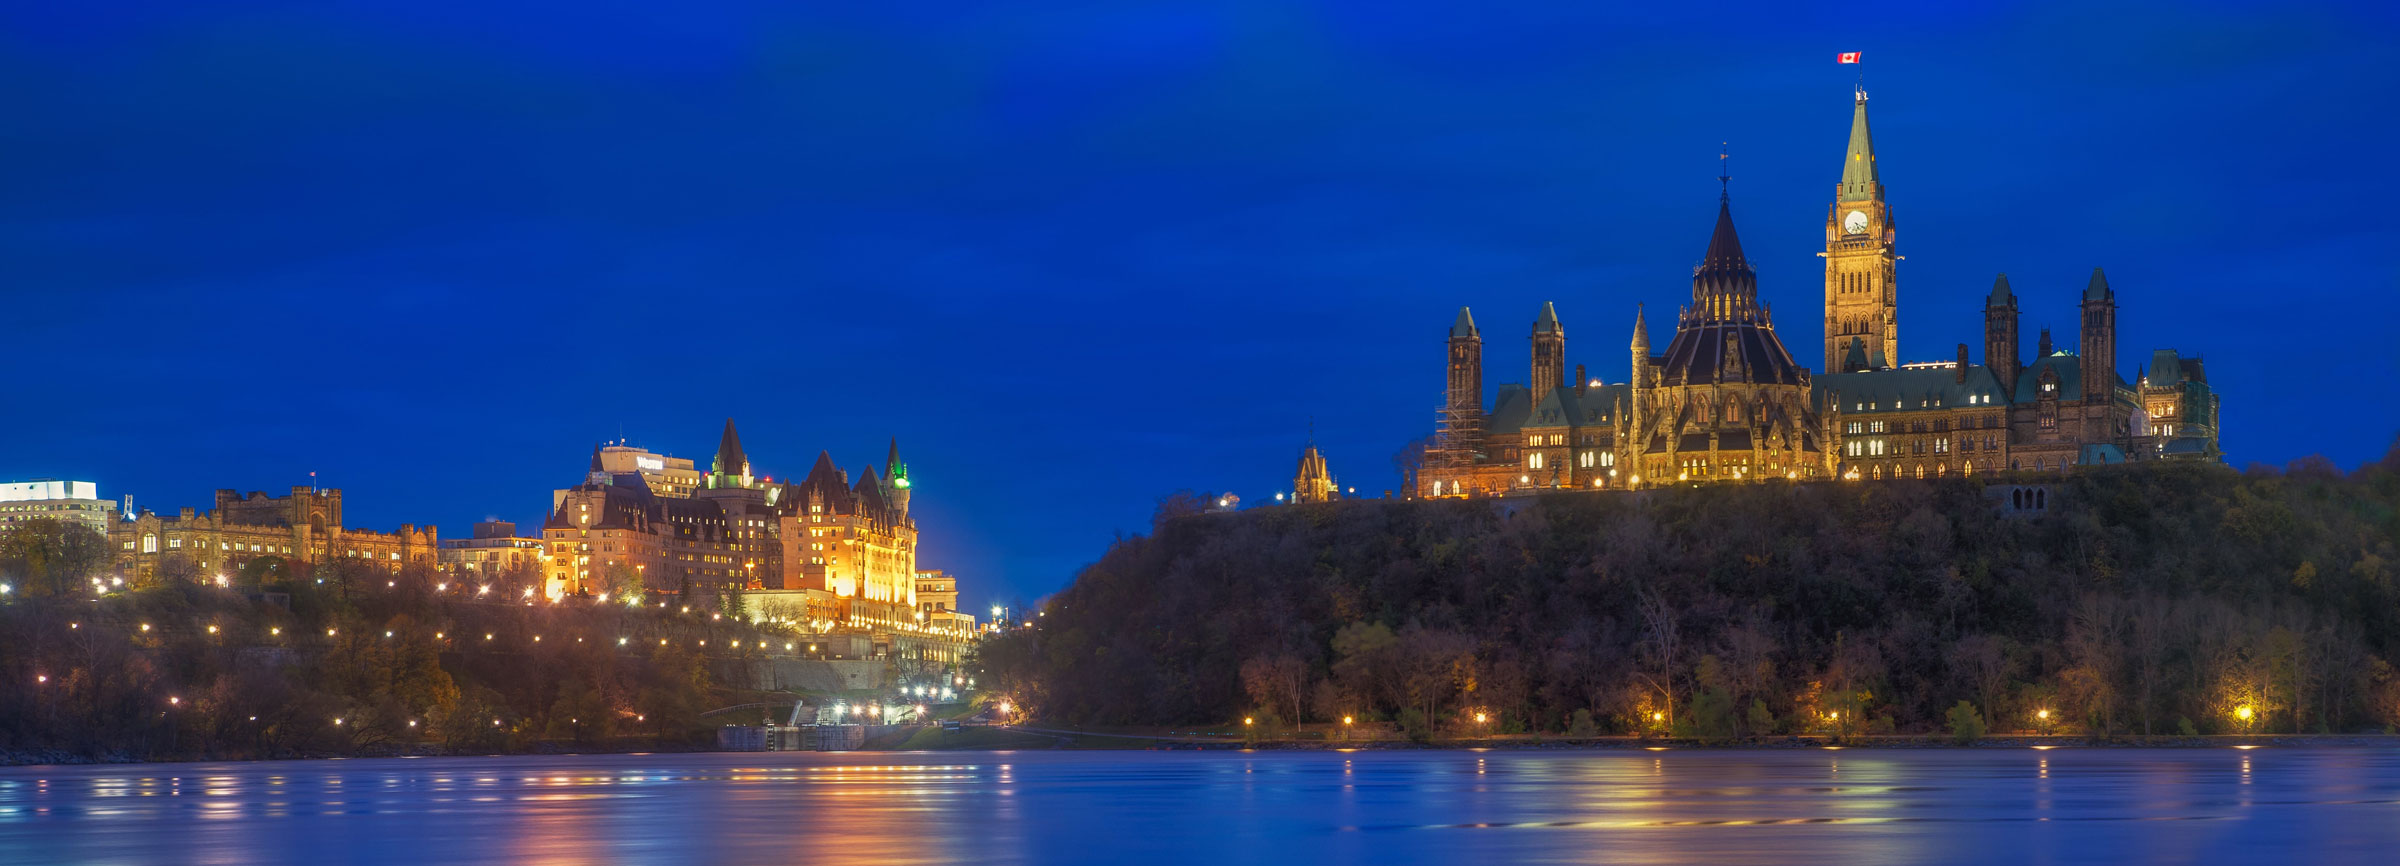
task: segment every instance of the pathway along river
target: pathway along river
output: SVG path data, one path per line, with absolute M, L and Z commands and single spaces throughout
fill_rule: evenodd
M 1862 863 L 2400 862 L 2400 750 L 2359 748 L 1955 750 L 773 753 L 450 758 L 0 768 L 0 864 L 653 863 L 1160 863 L 1251 864 L 1578 862 L 1855 864 Z

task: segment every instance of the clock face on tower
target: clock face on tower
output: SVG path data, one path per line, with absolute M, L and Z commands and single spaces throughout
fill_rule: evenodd
M 1847 214 L 1843 222 L 1844 231 L 1848 234 L 1861 234 L 1866 231 L 1868 220 L 1867 216 L 1861 211 L 1854 210 Z

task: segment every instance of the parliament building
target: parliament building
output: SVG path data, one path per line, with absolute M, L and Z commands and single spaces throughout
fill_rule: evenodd
M 1462 306 L 1448 334 L 1446 394 L 1433 440 L 1410 486 L 1417 496 L 1493 495 L 1535 489 L 1627 489 L 1661 484 L 1764 480 L 1928 478 L 2016 471 L 2061 472 L 2089 466 L 2164 459 L 2218 460 L 2217 395 L 2209 388 L 2202 359 L 2162 348 L 2126 378 L 2118 363 L 2116 295 L 2097 267 L 2079 297 L 2079 330 L 2072 345 L 2056 345 L 2044 329 L 2028 360 L 2020 340 L 2018 299 L 2003 273 L 1986 296 L 1982 363 L 1975 363 L 1965 343 L 1940 361 L 1899 363 L 1896 228 L 1876 163 L 1864 92 L 1857 93 L 1841 176 L 1825 222 L 1824 369 L 1818 373 L 1795 359 L 1778 336 L 1737 233 L 1727 194 L 1692 282 L 1690 303 L 1676 313 L 1664 350 L 1654 352 L 1644 312 L 1635 310 L 1628 377 L 1611 385 L 1565 364 L 1566 330 L 1553 304 L 1545 301 L 1531 326 L 1529 384 L 1502 384 L 1487 407 L 1483 379 L 1483 337 L 1470 311 Z

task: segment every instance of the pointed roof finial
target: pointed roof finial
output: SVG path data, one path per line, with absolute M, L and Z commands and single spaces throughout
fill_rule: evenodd
M 1545 301 L 1534 325 L 1533 330 L 1536 334 L 1549 333 L 1560 333 L 1564 330 L 1555 312 L 1553 302 Z
M 1720 163 L 1721 201 L 1729 201 L 1729 142 L 1721 142 Z
M 2101 267 L 2096 266 L 2083 297 L 2085 301 L 2106 300 L 2113 298 L 2113 291 L 2109 285 Z
M 1472 318 L 1468 307 L 1462 306 L 1451 330 L 1449 336 L 1454 339 L 1465 338 L 1479 338 L 1479 334 Z

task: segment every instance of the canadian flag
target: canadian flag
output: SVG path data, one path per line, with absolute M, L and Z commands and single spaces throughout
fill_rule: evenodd
M 1838 53 L 1837 57 L 1839 64 L 1856 64 L 1860 62 L 1861 53 L 1857 52 Z

